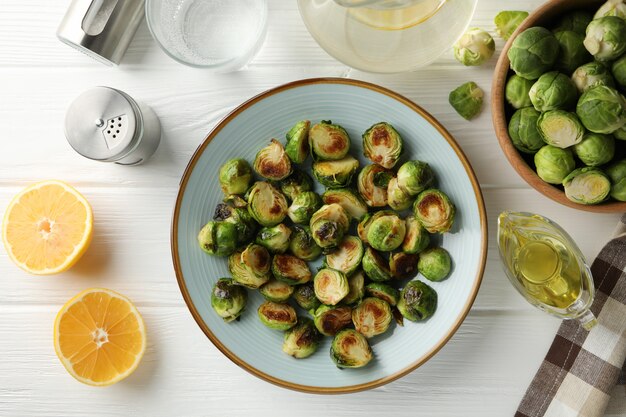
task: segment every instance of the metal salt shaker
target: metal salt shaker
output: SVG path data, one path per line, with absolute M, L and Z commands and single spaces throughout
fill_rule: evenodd
M 124 92 L 108 87 L 96 87 L 83 93 L 73 101 L 67 111 L 65 119 L 65 134 L 69 143 L 75 151 L 87 158 L 103 162 L 113 162 L 123 165 L 137 165 L 146 161 L 156 150 L 160 142 L 161 130 L 159 119 L 150 107 L 135 100 Z

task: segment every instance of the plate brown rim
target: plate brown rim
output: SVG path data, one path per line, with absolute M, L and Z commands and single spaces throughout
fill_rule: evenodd
M 233 110 L 216 125 L 195 151 L 188 164 L 181 180 L 172 218 L 171 233 L 171 252 L 178 284 L 185 302 L 197 324 L 213 344 L 228 358 L 240 367 L 259 378 L 278 386 L 301 392 L 320 394 L 335 394 L 352 393 L 379 387 L 404 376 L 422 365 L 438 352 L 456 332 L 468 314 L 474 302 L 483 278 L 486 262 L 488 237 L 487 232 L 487 217 L 482 193 L 475 174 L 466 156 L 450 133 L 429 113 L 407 98 L 386 88 L 364 81 L 340 78 L 312 78 L 291 82 L 265 91 L 244 102 Z M 365 383 L 341 387 L 319 387 L 298 384 L 280 379 L 259 370 L 241 359 L 228 349 L 212 332 L 201 317 L 192 301 L 184 280 L 178 254 L 178 221 L 182 199 L 190 176 L 198 160 L 214 137 L 229 123 L 244 110 L 270 96 L 286 90 L 315 84 L 341 84 L 354 86 L 378 92 L 394 99 L 409 107 L 435 127 L 453 149 L 464 167 L 472 184 L 479 211 L 482 241 L 480 255 L 480 263 L 471 293 L 455 323 L 447 334 L 427 353 L 405 368 L 393 374 Z

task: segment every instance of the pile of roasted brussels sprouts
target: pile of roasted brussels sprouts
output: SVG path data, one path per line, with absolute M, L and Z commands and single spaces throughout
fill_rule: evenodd
M 448 232 L 454 224 L 455 207 L 446 195 L 434 187 L 435 174 L 427 163 L 418 160 L 398 164 L 403 148 L 403 140 L 394 127 L 384 122 L 373 125 L 362 135 L 364 156 L 373 163 L 359 170 L 359 161 L 349 154 L 351 140 L 345 129 L 326 120 L 313 125 L 308 121 L 300 121 L 286 134 L 286 145 L 274 139 L 257 153 L 252 165 L 242 159 L 229 160 L 219 170 L 219 179 L 225 197 L 215 210 L 214 218 L 203 227 L 198 236 L 200 247 L 208 254 L 228 258 L 228 267 L 232 277 L 218 279 L 212 290 L 211 303 L 216 313 L 227 322 L 237 320 L 245 309 L 248 299 L 247 289 L 258 289 L 265 300 L 257 309 L 258 318 L 267 327 L 284 332 L 283 351 L 296 358 L 306 358 L 316 351 L 323 336 L 332 336 L 331 358 L 339 368 L 358 368 L 370 363 L 373 355 L 368 339 L 387 331 L 393 320 L 402 325 L 404 319 L 421 322 L 433 315 L 437 307 L 437 292 L 421 280 L 406 281 L 420 273 L 425 279 L 436 282 L 447 278 L 452 268 L 451 256 L 445 249 L 431 246 L 430 234 Z M 316 192 L 314 181 L 303 169 L 310 154 L 313 161 L 311 166 L 313 177 L 327 189 L 320 195 Z M 308 264 L 324 255 L 322 267 L 314 272 Z
M 622 0 L 610 0 L 594 14 L 583 10 L 571 12 L 562 16 L 551 30 L 541 27 L 532 27 L 519 34 L 514 41 L 508 53 L 514 74 L 508 79 L 505 90 L 506 101 L 512 107 L 508 130 L 513 145 L 533 163 L 540 178 L 547 183 L 562 186 L 568 199 L 579 204 L 598 204 L 610 199 L 626 202 L 626 99 L 623 95 L 626 91 L 626 3 Z

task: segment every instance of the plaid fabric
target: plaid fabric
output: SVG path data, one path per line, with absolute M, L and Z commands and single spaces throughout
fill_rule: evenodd
M 617 230 L 616 236 L 602 250 L 591 267 L 596 289 L 596 296 L 591 309 L 599 323 L 589 332 L 585 331 L 576 320 L 568 320 L 563 322 L 544 360 L 529 387 L 516 412 L 515 417 L 601 417 L 605 415 L 618 416 L 626 416 L 626 372 L 625 362 L 626 356 L 626 215 L 624 215 Z

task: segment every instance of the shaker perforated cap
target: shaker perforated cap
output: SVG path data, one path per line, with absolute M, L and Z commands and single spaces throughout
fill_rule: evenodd
M 129 96 L 118 90 L 107 87 L 95 87 L 83 93 L 74 100 L 67 111 L 65 119 L 65 135 L 72 148 L 86 158 L 106 162 L 111 162 L 121 159 L 135 148 L 139 140 L 136 130 L 141 129 L 141 115 L 135 102 Z

